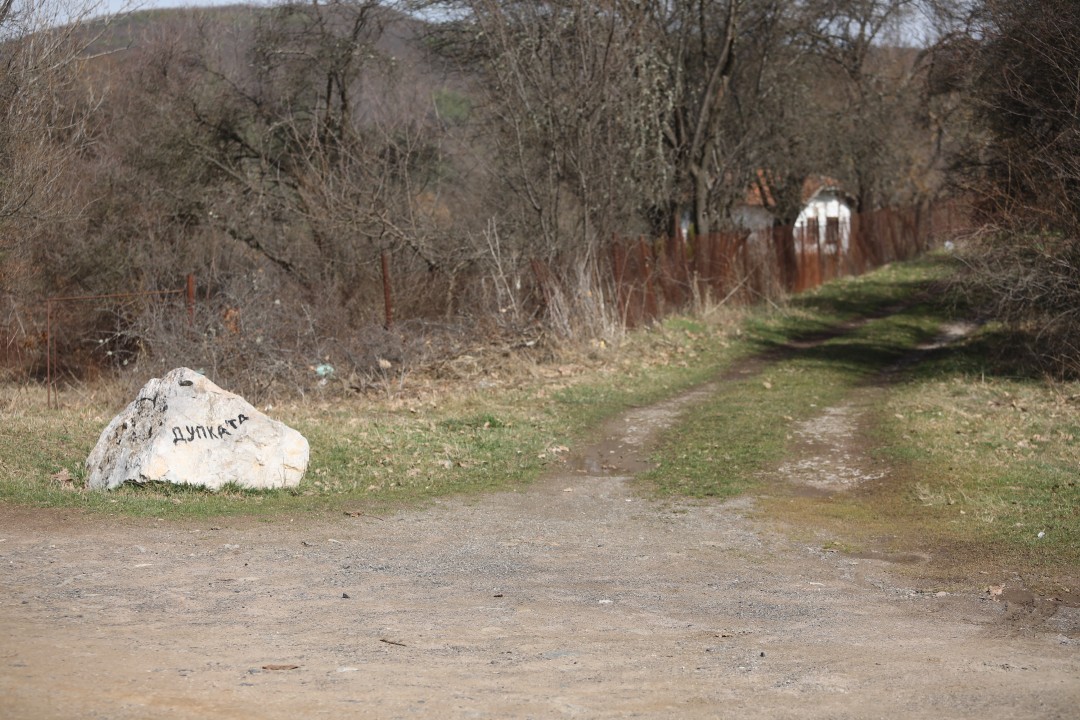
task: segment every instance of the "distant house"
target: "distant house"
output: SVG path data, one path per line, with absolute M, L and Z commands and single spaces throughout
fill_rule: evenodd
M 803 189 L 803 207 L 794 224 L 794 233 L 798 248 L 805 252 L 819 252 L 825 254 L 846 254 L 850 249 L 852 202 L 849 196 L 840 188 L 839 184 L 828 178 L 806 178 Z
M 836 180 L 822 176 L 810 176 L 804 180 L 801 194 L 802 208 L 794 223 L 793 230 L 797 250 L 804 253 L 843 254 L 849 250 L 851 231 L 852 200 Z M 745 201 L 733 209 L 732 218 L 737 225 L 751 232 L 751 238 L 762 232 L 770 231 L 775 224 L 775 203 L 765 183 L 751 185 L 746 194 Z

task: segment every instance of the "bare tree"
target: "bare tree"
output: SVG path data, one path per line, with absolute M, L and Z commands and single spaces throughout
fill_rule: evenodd
M 976 167 L 980 175 L 982 195 L 993 202 L 998 217 L 1020 217 L 1038 222 L 1038 226 L 1071 234 L 1080 232 L 1080 36 L 1080 10 L 1075 3 L 1059 0 L 1005 2 L 986 0 L 972 19 L 972 34 L 983 41 L 967 46 L 971 52 L 965 73 L 974 114 L 993 140 L 981 150 Z
M 728 188 L 732 185 L 730 169 L 726 167 L 724 149 L 733 145 L 725 135 L 722 119 L 731 100 L 731 81 L 737 65 L 740 32 L 747 21 L 747 2 L 743 0 L 728 0 L 721 2 L 694 0 L 671 3 L 650 3 L 651 14 L 656 28 L 665 43 L 671 58 L 669 82 L 675 94 L 675 100 L 665 121 L 664 137 L 668 146 L 672 176 L 670 205 L 666 213 L 671 224 L 681 221 L 684 208 L 691 208 L 695 227 L 698 233 L 707 234 L 719 218 L 711 199 L 719 188 Z
M 456 56 L 483 72 L 485 130 L 496 151 L 487 169 L 520 201 L 521 213 L 503 228 L 534 226 L 542 241 L 533 243 L 537 256 L 548 258 L 561 254 L 587 259 L 651 197 L 663 191 L 661 122 L 671 103 L 671 91 L 666 87 L 668 59 L 659 45 L 650 42 L 651 20 L 637 2 L 557 2 L 523 3 L 494 0 L 471 0 L 451 4 L 461 20 L 442 31 L 442 40 L 451 39 Z
M 668 82 L 670 58 L 663 44 L 655 42 L 655 25 L 645 3 L 617 0 L 605 3 L 574 1 L 523 3 L 498 0 L 434 3 L 457 19 L 441 25 L 434 34 L 440 49 L 480 76 L 473 146 L 490 187 L 486 212 L 499 232 L 499 273 L 506 273 L 505 257 L 537 261 L 533 274 L 542 287 L 547 319 L 563 334 L 573 334 L 577 324 L 599 333 L 614 320 L 601 270 L 612 235 L 646 229 L 644 209 L 665 204 L 670 182 L 663 131 L 675 96 Z
M 920 97 L 922 77 L 916 64 L 917 50 L 911 46 L 903 31 L 922 0 L 810 0 L 803 5 L 805 39 L 810 49 L 823 62 L 822 69 L 834 82 L 824 83 L 823 108 L 829 113 L 830 151 L 839 160 L 836 169 L 856 197 L 857 211 L 868 211 L 898 202 L 896 184 L 908 178 L 904 132 L 915 124 L 914 105 Z
M 2 0 L 0 4 L 0 228 L 0 242 L 12 243 L 38 223 L 62 211 L 64 206 L 52 191 L 70 159 L 82 147 L 85 112 L 72 109 L 68 103 L 70 91 L 76 81 L 81 55 L 93 37 L 85 30 L 85 20 L 96 6 L 71 6 L 47 0 L 21 2 Z
M 431 86 L 408 58 L 397 58 L 388 47 L 409 42 L 389 35 L 389 29 L 408 35 L 410 20 L 373 0 L 284 5 L 253 12 L 230 27 L 195 16 L 181 38 L 158 38 L 143 65 L 144 108 L 155 118 L 144 158 L 171 199 L 205 233 L 218 234 L 241 244 L 254 258 L 281 273 L 311 298 L 324 297 L 335 306 L 370 314 L 381 253 L 394 253 L 396 267 L 437 273 L 454 264 L 450 249 L 433 241 L 437 224 L 422 207 L 443 168 L 439 122 L 434 112 Z

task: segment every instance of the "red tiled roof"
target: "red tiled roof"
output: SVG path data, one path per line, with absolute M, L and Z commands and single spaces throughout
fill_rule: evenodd
M 775 201 L 771 194 L 771 183 L 768 182 L 767 171 L 763 170 L 757 170 L 758 182 L 752 183 L 747 189 L 744 202 L 747 206 L 771 208 L 775 206 Z M 835 179 L 822 175 L 811 175 L 804 179 L 801 194 L 801 200 L 804 204 L 824 188 L 841 188 L 840 183 Z

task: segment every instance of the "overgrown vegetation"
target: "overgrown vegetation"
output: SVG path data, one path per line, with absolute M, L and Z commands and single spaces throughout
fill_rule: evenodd
M 2 418 L 10 430 L 0 437 L 0 500 L 46 506 L 80 507 L 95 511 L 174 517 L 354 510 L 369 514 L 446 495 L 504 488 L 529 482 L 545 469 L 565 458 L 569 446 L 579 444 L 601 420 L 630 406 L 652 403 L 709 377 L 738 350 L 728 339 L 732 316 L 718 312 L 712 322 L 679 320 L 636 333 L 616 350 L 599 342 L 586 352 L 570 352 L 541 364 L 491 353 L 442 371 L 446 374 L 413 377 L 405 390 L 344 399 L 336 392 L 266 409 L 305 434 L 313 449 L 307 475 L 298 490 L 257 492 L 226 490 L 217 494 L 190 488 L 126 486 L 110 493 L 85 492 L 83 463 L 124 393 L 103 382 L 83 386 L 81 394 L 67 393 L 63 410 L 47 410 L 41 397 L 25 388 L 5 387 Z
M 1080 191 L 1080 5 L 1070 0 L 984 0 L 977 4 L 966 33 L 951 37 L 946 45 L 954 61 L 952 83 L 945 83 L 960 93 L 974 131 L 967 145 L 957 149 L 957 177 L 976 198 L 986 226 L 968 246 L 968 289 L 988 316 L 1008 323 L 1016 334 L 1013 341 L 1046 371 L 1061 377 L 1080 374 Z
M 859 554 L 931 558 L 909 568 L 934 588 L 1019 576 L 1025 585 L 1050 593 L 1074 589 L 1080 564 L 1080 484 L 1075 480 L 1080 424 L 1080 395 L 1075 383 L 1055 383 L 1024 373 L 1024 363 L 1002 361 L 998 350 L 1013 337 L 999 324 L 989 324 L 936 350 L 916 351 L 936 337 L 943 323 L 972 312 L 941 283 L 959 269 L 955 258 L 940 258 L 834 284 L 795 300 L 788 309 L 749 324 L 749 340 L 768 352 L 802 336 L 821 342 L 760 368 L 760 373 L 720 384 L 715 394 L 670 432 L 658 455 L 659 466 L 643 478 L 646 488 L 660 496 L 729 497 L 749 492 L 763 496 L 762 514 L 781 521 L 819 547 Z M 854 453 L 866 452 L 867 478 L 846 492 L 819 493 L 775 479 L 781 462 L 797 462 L 796 427 L 854 399 L 868 407 L 863 429 L 850 439 Z M 856 298 L 864 298 L 867 310 L 891 306 L 895 311 L 829 338 L 820 333 L 857 314 Z
M 4 6 L 0 19 L 5 89 L 36 113 L 19 113 L 19 155 L 0 149 L 2 178 L 48 178 L 48 182 L 0 186 L 0 224 L 5 364 L 17 380 L 45 374 L 42 297 L 181 289 L 189 272 L 198 278 L 197 310 L 191 322 L 182 305 L 141 299 L 56 306 L 56 367 L 66 380 L 92 378 L 94 369 L 119 370 L 136 384 L 179 364 L 203 369 L 256 399 L 316 392 L 315 367 L 332 366 L 337 389 L 364 392 L 387 376 L 447 362 L 484 344 L 514 348 L 620 340 L 626 316 L 614 270 L 615 236 L 669 235 L 686 224 L 695 235 L 730 228 L 748 193 L 762 199 L 769 222 L 788 227 L 800 210 L 806 176 L 829 176 L 848 189 L 859 211 L 927 203 L 939 198 L 941 160 L 922 99 L 928 67 L 908 27 L 921 0 L 658 2 L 384 2 L 353 0 L 139 13 L 76 23 L 65 33 L 55 82 L 28 82 L 41 45 L 32 41 L 47 23 L 54 0 Z M 742 285 L 775 301 L 789 285 L 795 241 L 788 231 L 775 246 L 747 242 L 748 266 L 727 267 L 729 290 Z M 665 277 L 651 260 L 641 260 L 648 282 L 682 283 L 679 303 L 693 302 L 692 277 Z
M 364 391 L 386 379 L 388 363 L 400 375 L 469 353 L 474 338 L 512 348 L 619 340 L 629 314 L 620 305 L 615 237 L 690 232 L 689 254 L 705 254 L 692 237 L 749 221 L 786 228 L 799 213 L 808 176 L 828 176 L 847 192 L 857 212 L 908 205 L 923 211 L 946 194 L 964 194 L 980 212 L 984 230 L 968 244 L 972 301 L 1009 325 L 1034 357 L 1059 376 L 1077 373 L 1078 133 L 1080 11 L 1072 0 L 761 0 L 527 3 L 480 0 L 385 2 L 354 0 L 135 13 L 94 19 L 95 3 L 35 0 L 0 3 L 0 319 L 6 335 L 0 357 L 11 379 L 39 379 L 45 372 L 45 332 L 57 346 L 56 369 L 67 379 L 91 379 L 99 370 L 120 370 L 136 384 L 177 364 L 204 368 L 255 398 L 304 394 L 326 378 L 311 368 L 333 366 L 338 387 Z M 754 267 L 726 268 L 729 283 L 772 301 L 792 287 L 796 240 L 785 230 L 771 246 L 747 244 Z M 179 290 L 189 272 L 198 277 L 198 311 L 190 322 L 182 306 L 147 299 L 59 305 L 51 328 L 41 300 L 50 296 Z M 678 302 L 692 302 L 692 278 L 665 276 L 659 257 L 639 260 L 648 282 L 683 283 Z

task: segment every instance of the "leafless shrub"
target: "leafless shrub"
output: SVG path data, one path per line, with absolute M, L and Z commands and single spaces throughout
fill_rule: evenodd
M 410 373 L 437 364 L 494 339 L 477 337 L 475 327 L 458 323 L 411 320 L 388 327 L 376 322 L 359 325 L 348 321 L 332 308 L 308 303 L 295 289 L 270 270 L 243 277 L 232 276 L 227 283 L 216 287 L 211 297 L 198 299 L 192 319 L 181 301 L 146 304 L 137 318 L 130 318 L 124 327 L 129 338 L 138 344 L 139 354 L 123 365 L 133 385 L 180 365 L 203 372 L 217 382 L 260 403 L 274 397 L 377 392 L 396 396 Z
M 1046 233 L 1024 233 L 1015 226 L 1005 228 L 990 225 L 961 246 L 968 271 L 961 285 L 971 305 L 978 308 L 988 316 L 1000 320 L 1016 332 L 1014 340 L 1022 344 L 1024 353 L 1046 371 L 1061 377 L 1080 377 L 1080 241 L 1062 234 Z M 1014 346 L 1011 352 L 1021 349 Z
M 864 169 L 853 149 L 835 163 L 849 175 L 863 170 L 875 204 L 887 193 L 879 137 L 894 115 L 891 101 L 910 78 L 910 60 L 874 44 L 910 1 L 776 3 L 772 0 L 528 3 L 488 0 L 443 3 L 458 20 L 437 31 L 382 0 L 321 0 L 161 14 L 160 22 L 132 21 L 124 51 L 84 58 L 82 83 L 50 85 L 38 107 L 81 122 L 50 126 L 47 173 L 50 207 L 65 210 L 46 225 L 29 220 L 19 236 L 33 252 L 0 256 L 0 283 L 37 274 L 32 290 L 42 297 L 70 287 L 87 294 L 171 288 L 193 271 L 200 283 L 195 320 L 172 303 L 148 303 L 70 318 L 70 327 L 113 353 L 100 363 L 136 374 L 188 364 L 258 398 L 280 392 L 385 391 L 424 363 L 444 364 L 456 354 L 475 356 L 476 346 L 534 349 L 540 337 L 564 343 L 618 339 L 627 323 L 684 306 L 694 298 L 690 271 L 642 266 L 640 284 L 624 297 L 611 276 L 615 234 L 661 235 L 691 216 L 697 232 L 722 228 L 756 170 L 769 168 L 773 195 L 791 195 L 780 216 L 797 212 L 806 164 L 833 161 L 822 149 L 831 118 L 846 111 L 854 95 L 870 104 L 850 120 L 862 131 L 858 147 L 871 155 Z M 731 281 L 715 299 L 774 298 L 789 288 L 769 241 L 724 259 Z M 428 51 L 456 32 L 455 53 L 435 57 Z M 821 68 L 842 65 L 851 82 Z M 103 105 L 97 88 L 112 88 Z
M 499 231 L 497 220 L 491 217 L 481 235 L 487 251 L 482 264 L 485 276 L 482 280 L 483 294 L 502 326 L 516 327 L 521 325 L 526 315 L 526 288 L 522 278 L 524 264 L 520 248 L 507 247 Z
M 960 45 L 966 52 L 969 72 L 968 99 L 982 136 L 961 160 L 962 177 L 978 198 L 987 229 L 970 245 L 968 290 L 998 318 L 1029 333 L 1036 353 L 1054 373 L 1080 374 L 1080 201 L 1080 6 L 1070 0 L 986 0 L 979 4 L 969 39 Z
M 89 144 L 86 131 L 90 118 L 100 102 L 100 96 L 84 96 L 81 102 L 74 102 L 83 55 L 94 36 L 87 18 L 102 7 L 99 2 L 78 3 L 59 0 L 0 1 L 0 284 L 23 295 L 40 289 L 42 261 L 67 227 L 68 220 L 83 210 L 68 176 L 76 158 Z M 104 27 L 108 20 L 101 20 L 97 27 Z

